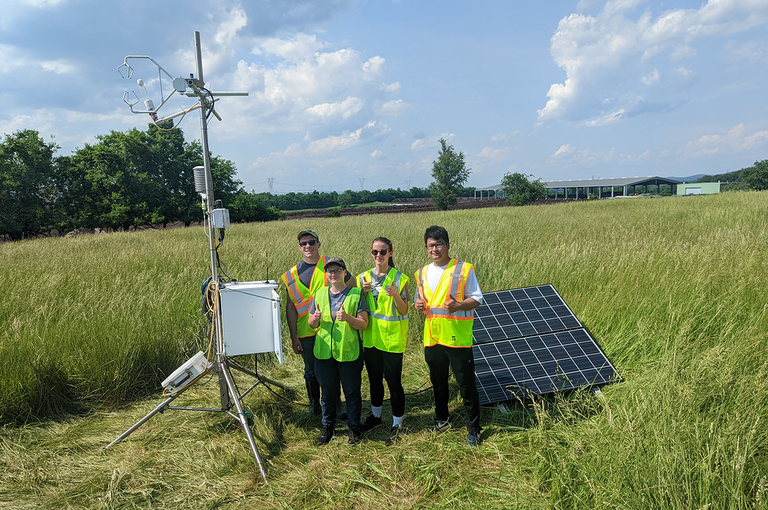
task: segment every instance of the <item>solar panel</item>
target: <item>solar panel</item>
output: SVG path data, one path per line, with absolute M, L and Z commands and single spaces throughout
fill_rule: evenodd
M 473 329 L 475 374 L 481 405 L 526 397 L 531 394 L 540 395 L 587 386 L 606 384 L 619 378 L 616 370 L 552 285 L 544 285 L 484 294 L 484 304 L 476 308 Z

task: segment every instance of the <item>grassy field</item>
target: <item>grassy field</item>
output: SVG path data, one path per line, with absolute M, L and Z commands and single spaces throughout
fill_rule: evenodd
M 223 413 L 168 412 L 155 416 L 120 445 L 98 451 L 161 402 L 160 381 L 189 357 L 208 345 L 205 321 L 200 312 L 200 283 L 208 274 L 208 243 L 202 228 L 114 234 L 2 244 L 0 313 L 0 504 L 0 508 L 236 508 L 244 504 L 266 508 L 616 508 L 745 509 L 768 508 L 768 290 L 768 193 L 748 192 L 711 196 L 577 202 L 548 206 L 338 218 L 232 226 L 219 252 L 231 275 L 241 281 L 274 279 L 300 258 L 294 234 L 307 226 L 320 232 L 323 254 L 342 256 L 355 274 L 370 267 L 370 240 L 380 234 L 394 240 L 396 265 L 410 274 L 427 261 L 422 238 L 425 227 L 437 223 L 449 229 L 452 255 L 475 264 L 483 291 L 552 283 L 615 364 L 625 382 L 603 387 L 604 399 L 585 391 L 517 404 L 506 415 L 493 408 L 483 409 L 484 443 L 477 450 L 464 446 L 463 411 L 456 391 L 451 403 L 455 428 L 439 436 L 431 431 L 432 398 L 420 342 L 421 320 L 412 320 L 404 371 L 407 434 L 393 447 L 384 447 L 385 426 L 354 448 L 339 439 L 320 449 L 313 444 L 321 428 L 318 418 L 307 419 L 300 358 L 289 352 L 284 366 L 265 358 L 259 365 L 264 374 L 297 390 L 273 393 L 261 386 L 247 396 L 244 404 L 254 415 L 253 432 L 270 480 L 264 485 L 239 425 Z M 218 406 L 218 381 L 206 379 L 175 401 L 176 405 Z M 250 384 L 247 377 L 236 376 L 241 389 Z

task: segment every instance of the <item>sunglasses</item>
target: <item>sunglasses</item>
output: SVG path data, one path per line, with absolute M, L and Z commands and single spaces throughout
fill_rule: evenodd
M 313 246 L 318 242 L 315 240 L 309 240 L 307 241 L 303 241 L 299 242 L 299 245 L 302 247 L 309 245 L 307 246 Z
M 378 251 L 372 248 L 371 253 L 374 257 L 375 256 L 379 255 L 386 256 L 389 250 L 387 249 L 380 250 Z

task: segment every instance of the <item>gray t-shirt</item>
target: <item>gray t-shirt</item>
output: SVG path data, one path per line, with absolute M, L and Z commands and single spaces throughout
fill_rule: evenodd
M 371 280 L 371 290 L 374 300 L 378 299 L 379 294 L 383 291 L 383 283 L 388 275 L 386 274 L 379 276 L 372 271 L 370 274 Z M 406 286 L 400 294 L 402 298 L 405 302 L 408 302 L 407 288 Z
M 310 288 L 312 276 L 316 267 L 316 264 L 309 264 L 302 260 L 297 264 L 297 270 L 299 274 L 299 279 L 306 288 Z M 348 271 L 345 277 L 345 282 L 348 282 L 352 274 Z
M 328 287 L 329 298 L 331 309 L 331 313 L 335 313 L 339 311 L 344 300 L 351 289 L 351 287 L 347 287 L 341 292 L 337 294 L 333 293 L 330 287 Z M 370 312 L 367 301 L 361 297 L 357 310 L 353 312 L 349 310 L 345 311 L 350 315 L 356 317 L 360 311 Z M 314 313 L 316 309 L 315 306 L 315 301 L 313 300 L 310 310 L 310 315 Z

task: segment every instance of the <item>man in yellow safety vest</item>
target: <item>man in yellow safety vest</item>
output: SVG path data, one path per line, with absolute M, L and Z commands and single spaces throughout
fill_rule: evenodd
M 415 294 L 415 309 L 425 315 L 424 334 L 425 360 L 428 365 L 435 399 L 435 411 L 434 426 L 437 431 L 441 432 L 450 429 L 448 379 L 450 366 L 458 383 L 467 416 L 467 445 L 476 446 L 481 442 L 481 432 L 479 412 L 479 399 L 475 381 L 472 341 L 473 310 L 483 302 L 483 296 L 472 264 L 449 257 L 449 236 L 445 228 L 434 225 L 426 229 L 424 237 L 425 245 L 432 262 L 418 271 L 415 275 L 417 290 Z
M 310 404 L 310 414 L 321 415 L 320 392 L 320 387 L 315 374 L 315 357 L 313 353 L 315 340 L 315 330 L 308 325 L 308 317 L 315 292 L 320 288 L 329 285 L 325 269 L 327 257 L 321 256 L 319 250 L 321 246 L 318 234 L 313 230 L 307 229 L 299 232 L 297 237 L 299 249 L 303 256 L 303 260 L 282 275 L 281 279 L 286 288 L 287 297 L 285 313 L 293 349 L 296 354 L 301 354 L 304 362 L 304 376 Z M 343 414 L 340 400 L 338 414 Z

